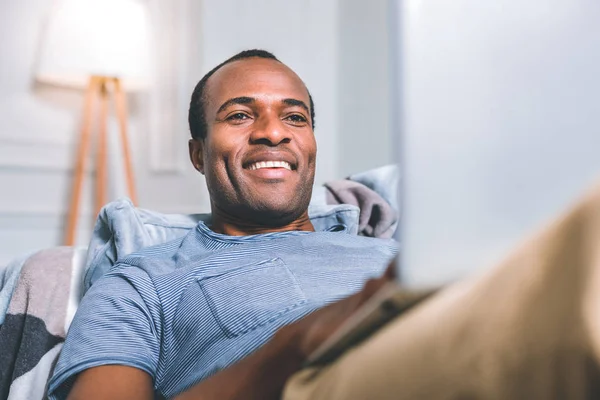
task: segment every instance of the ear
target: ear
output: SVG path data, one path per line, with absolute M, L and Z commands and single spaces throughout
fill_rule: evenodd
M 188 143 L 190 160 L 195 169 L 199 171 L 200 173 L 204 175 L 204 167 L 203 150 L 204 144 L 203 140 L 195 139 L 190 139 Z

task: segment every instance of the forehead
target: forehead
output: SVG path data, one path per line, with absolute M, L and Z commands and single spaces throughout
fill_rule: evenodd
M 229 63 L 223 66 L 210 77 L 205 88 L 205 97 L 209 109 L 214 108 L 231 98 L 244 96 L 262 99 L 280 100 L 286 98 L 292 98 L 301 100 L 308 104 L 308 92 L 302 80 L 288 67 L 282 63 L 275 60 L 254 57 Z

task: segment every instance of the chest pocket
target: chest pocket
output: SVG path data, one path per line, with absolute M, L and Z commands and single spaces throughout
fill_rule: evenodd
M 266 261 L 241 267 L 220 275 L 202 278 L 197 281 L 207 301 L 211 311 L 227 337 L 236 337 L 275 320 L 291 310 L 307 302 L 305 295 L 295 277 L 281 259 L 275 258 Z

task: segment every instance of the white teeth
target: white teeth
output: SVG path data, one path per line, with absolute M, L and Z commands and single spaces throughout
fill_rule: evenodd
M 248 168 L 248 169 L 253 170 L 255 170 L 263 168 L 284 168 L 288 170 L 291 170 L 291 165 L 288 163 L 284 161 L 260 161 L 262 162 L 258 162 L 251 164 Z

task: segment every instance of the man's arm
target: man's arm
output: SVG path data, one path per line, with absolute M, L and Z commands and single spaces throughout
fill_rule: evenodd
M 227 400 L 278 399 L 288 378 L 300 369 L 308 356 L 336 329 L 383 285 L 393 277 L 393 267 L 390 267 L 382 277 L 368 281 L 361 291 L 347 298 L 316 311 L 301 319 L 280 329 L 269 342 L 247 357 L 201 382 L 177 396 L 175 400 Z M 85 399 L 90 400 L 152 400 L 154 395 L 151 377 L 144 371 L 130 367 L 109 365 L 87 369 L 79 374 L 68 399 L 73 400 Z
M 293 330 L 286 327 L 279 330 L 269 342 L 252 354 L 230 367 L 199 383 L 175 398 L 177 400 L 232 399 L 277 399 L 288 377 L 301 368 L 303 358 L 299 353 Z M 117 365 L 108 365 L 88 369 L 79 374 L 67 400 L 154 400 L 153 382 L 149 374 L 137 368 Z
M 278 398 L 288 377 L 301 368 L 304 359 L 298 351 L 298 341 L 293 337 L 299 330 L 285 327 L 277 332 L 269 342 L 252 354 L 228 368 L 203 381 L 176 397 L 176 400 L 201 399 L 274 399 Z M 154 400 L 153 382 L 149 374 L 137 368 L 117 365 L 108 365 L 88 369 L 79 374 L 68 398 L 70 400 Z
M 143 370 L 128 366 L 114 365 L 106 365 L 87 369 L 77 375 L 75 383 L 68 396 L 68 400 L 98 400 L 103 399 L 126 400 L 154 400 L 154 395 L 153 384 L 151 376 Z

